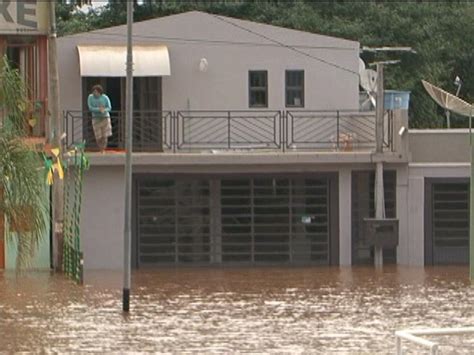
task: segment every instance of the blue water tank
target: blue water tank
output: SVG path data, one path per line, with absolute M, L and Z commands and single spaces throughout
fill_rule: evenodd
M 404 109 L 408 110 L 409 107 L 410 91 L 385 90 L 384 93 L 384 108 L 388 110 Z

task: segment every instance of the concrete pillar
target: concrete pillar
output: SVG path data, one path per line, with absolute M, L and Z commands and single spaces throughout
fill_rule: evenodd
M 375 190 L 374 188 L 375 196 L 375 217 L 380 220 L 385 218 L 385 193 L 384 189 L 383 174 L 384 168 L 382 162 L 376 162 L 375 185 Z M 383 266 L 383 248 L 380 246 L 374 246 L 374 264 L 377 268 Z
M 408 265 L 413 266 L 424 266 L 424 183 L 424 177 L 408 177 L 408 226 L 407 251 Z
M 399 244 L 397 250 L 397 264 L 405 265 L 409 265 L 409 242 L 408 221 L 409 217 L 408 212 L 408 164 L 398 168 L 396 176 L 396 215 L 399 221 Z
M 339 236 L 340 240 L 339 245 L 339 261 L 341 266 L 348 266 L 352 264 L 352 211 L 352 201 L 351 197 L 352 189 L 352 181 L 351 174 L 352 172 L 350 168 L 342 168 L 339 172 Z

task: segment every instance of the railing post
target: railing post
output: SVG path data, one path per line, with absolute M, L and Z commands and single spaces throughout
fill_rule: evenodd
M 336 133 L 337 151 L 341 150 L 340 149 L 340 131 L 339 133 L 340 125 L 340 114 L 339 110 L 336 111 L 337 115 L 337 119 L 336 124 L 337 125 L 336 129 Z
M 285 139 L 286 133 L 284 128 L 285 126 L 285 121 L 287 118 L 286 116 L 287 112 L 285 111 L 280 111 L 280 142 L 282 149 L 283 152 L 287 151 L 286 150 L 286 146 Z
M 232 112 L 228 111 L 228 149 L 232 148 L 231 147 L 231 113 Z
M 176 149 L 177 141 L 175 134 L 176 134 L 176 115 L 177 115 L 176 111 L 172 111 L 171 113 L 170 132 L 170 138 L 171 142 L 170 142 L 172 149 L 173 153 L 176 153 Z

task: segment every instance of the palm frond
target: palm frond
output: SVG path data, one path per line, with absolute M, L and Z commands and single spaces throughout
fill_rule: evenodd
M 47 228 L 47 211 L 48 201 L 45 201 L 45 185 L 42 170 L 42 161 L 37 153 L 27 146 L 21 138 L 25 133 L 26 112 L 29 104 L 26 87 L 19 73 L 8 65 L 8 61 L 4 58 L 0 68 L 0 109 L 3 113 L 3 123 L 0 129 L 0 218 L 5 218 L 10 227 L 6 234 L 7 240 L 17 246 L 17 266 L 21 268 L 29 265 Z

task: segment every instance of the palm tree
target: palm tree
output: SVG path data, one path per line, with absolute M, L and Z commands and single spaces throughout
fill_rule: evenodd
M 26 134 L 28 122 L 27 118 L 31 105 L 28 99 L 28 92 L 19 72 L 11 68 L 5 56 L 0 64 L 0 218 L 7 222 L 6 239 L 17 246 L 17 268 L 23 268 L 30 263 L 47 228 L 47 203 L 44 199 L 45 193 L 45 184 L 43 174 L 43 164 L 38 153 L 26 144 L 23 138 Z

